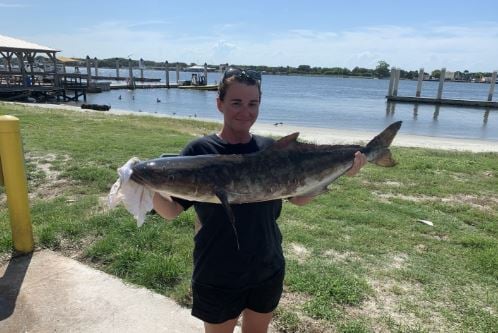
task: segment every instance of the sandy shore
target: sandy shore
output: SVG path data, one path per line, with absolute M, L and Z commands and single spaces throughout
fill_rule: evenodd
M 318 128 L 301 127 L 286 125 L 256 124 L 253 129 L 255 133 L 266 135 L 270 135 L 283 136 L 295 132 L 299 132 L 302 139 L 319 144 L 348 144 L 357 143 L 364 144 L 371 140 L 374 136 L 380 133 L 381 129 L 377 132 L 345 130 Z M 400 133 L 394 139 L 393 146 L 429 148 L 433 149 L 452 150 L 478 152 L 498 152 L 498 142 L 479 140 L 466 139 L 446 138 L 424 136 L 408 135 Z
M 347 130 L 293 126 L 284 124 L 276 126 L 272 124 L 256 123 L 253 128 L 253 133 L 264 135 L 283 136 L 296 132 L 300 132 L 300 138 L 307 141 L 319 144 L 349 144 L 358 143 L 363 144 L 367 142 L 380 132 L 382 129 L 377 132 Z M 408 135 L 400 133 L 396 137 L 393 143 L 394 146 L 409 147 L 417 147 L 435 149 L 464 151 L 479 152 L 498 152 L 498 142 L 469 139 L 445 138 L 425 136 Z M 94 112 L 103 113 L 100 111 L 95 111 L 83 110 L 79 107 L 75 106 L 59 104 L 41 104 L 19 103 L 10 103 L 13 104 L 34 107 L 69 110 L 81 112 Z M 113 109 L 104 114 L 123 115 L 143 115 L 161 117 L 173 117 L 162 114 L 140 113 L 128 110 L 118 109 Z M 195 118 L 198 120 L 212 122 L 212 119 Z M 179 117 L 175 116 L 174 118 L 183 119 L 192 119 L 185 117 Z M 4 104 L 9 104 L 9 102 L 4 102 Z

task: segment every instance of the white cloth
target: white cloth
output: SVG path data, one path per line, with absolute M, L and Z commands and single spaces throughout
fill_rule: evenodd
M 153 201 L 154 191 L 151 190 L 142 185 L 130 180 L 133 165 L 140 162 L 139 158 L 133 157 L 122 166 L 118 170 L 119 177 L 112 187 L 108 196 L 109 206 L 111 209 L 116 207 L 122 201 L 125 207 L 133 216 L 137 222 L 137 226 L 140 227 L 144 222 L 146 213 L 153 209 Z

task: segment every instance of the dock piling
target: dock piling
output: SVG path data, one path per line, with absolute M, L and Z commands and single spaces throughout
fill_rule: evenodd
M 219 67 L 220 73 L 219 80 L 221 83 L 223 76 L 223 75 L 225 71 L 225 66 L 224 64 L 220 64 Z
M 208 75 L 207 64 L 205 61 L 204 66 L 204 77 L 206 85 L 208 84 Z
M 393 91 L 392 95 L 395 96 L 399 95 L 398 94 L 398 88 L 400 79 L 400 75 L 401 71 L 400 69 L 396 69 L 395 74 L 395 78 L 393 87 Z
M 495 85 L 497 77 L 497 70 L 493 71 L 492 78 L 491 77 L 490 87 L 488 95 L 488 101 L 492 101 Z
M 145 66 L 143 58 L 140 58 L 139 62 L 140 76 L 142 82 L 143 82 L 144 76 L 144 68 Z
M 392 67 L 390 74 L 390 78 L 388 92 L 388 97 L 391 97 L 393 95 L 394 79 L 395 81 L 396 71 L 396 67 Z
M 98 77 L 98 61 L 97 57 L 94 57 L 94 63 L 95 73 L 95 77 Z
M 90 63 L 90 59 L 89 55 L 87 55 L 86 60 L 87 77 L 87 85 L 89 88 L 91 81 L 91 72 Z
M 180 70 L 179 63 L 176 63 L 176 79 L 177 85 L 179 85 L 180 77 Z
M 446 73 L 446 68 L 442 68 L 440 74 L 439 84 L 438 89 L 437 96 L 437 100 L 441 100 L 442 98 L 443 89 Z
M 169 75 L 169 64 L 167 60 L 165 62 L 165 67 L 166 83 L 166 87 L 169 88 L 170 88 Z
M 54 86 L 58 88 L 61 86 L 61 81 L 60 83 L 61 78 L 58 73 L 57 66 L 57 59 L 55 53 L 51 54 L 49 54 L 49 57 L 52 61 L 53 68 L 53 72 Z M 33 63 L 31 66 L 31 72 L 32 76 L 31 77 L 34 82 L 34 80 Z M 57 99 L 58 101 L 59 96 L 58 94 Z M 34 60 L 33 58 L 33 62 L 34 64 Z
M 416 97 L 420 97 L 421 95 L 422 84 L 424 76 L 424 68 L 420 68 L 418 78 L 418 80 L 416 92 Z
M 120 59 L 116 58 L 116 78 L 120 79 L 119 78 L 120 76 L 119 71 L 120 67 L 119 60 Z
M 128 85 L 130 89 L 134 89 L 135 88 L 134 83 L 134 79 L 132 67 L 132 61 L 130 57 L 128 62 L 129 68 L 129 76 L 128 81 L 129 79 Z

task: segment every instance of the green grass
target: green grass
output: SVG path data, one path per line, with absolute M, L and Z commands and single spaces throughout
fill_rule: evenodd
M 280 220 L 287 262 L 284 300 L 276 313 L 275 326 L 284 332 L 321 331 L 354 332 L 388 331 L 393 332 L 498 332 L 498 154 L 472 153 L 393 147 L 393 153 L 399 163 L 395 168 L 365 167 L 357 177 L 343 177 L 330 186 L 330 191 L 302 208 L 286 203 Z M 121 206 L 109 212 L 105 202 L 108 191 L 117 177 L 116 169 L 134 155 L 143 159 L 156 157 L 165 152 L 177 152 L 196 135 L 213 132 L 220 125 L 193 121 L 141 116 L 116 116 L 100 113 L 73 112 L 0 104 L 0 114 L 12 114 L 21 120 L 33 226 L 37 247 L 55 250 L 124 279 L 172 297 L 185 306 L 191 305 L 190 282 L 192 259 L 194 211 L 190 210 L 168 224 L 156 215 L 149 215 L 143 228 L 137 228 L 134 220 Z M 0 256 L 5 259 L 9 257 L 12 247 L 4 190 L 0 190 Z M 433 221 L 433 228 L 416 221 L 420 219 Z

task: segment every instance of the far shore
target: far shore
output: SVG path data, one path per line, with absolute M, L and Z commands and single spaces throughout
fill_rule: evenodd
M 300 138 L 307 141 L 319 144 L 349 144 L 358 143 L 362 144 L 366 143 L 381 131 L 377 132 L 336 129 L 304 127 L 282 124 L 276 125 L 258 122 L 252 128 L 253 133 L 262 135 L 283 136 L 296 132 L 300 133 Z M 436 137 L 403 134 L 401 133 L 396 136 L 392 146 L 407 147 L 415 147 L 433 149 L 478 152 L 498 152 L 498 142 L 472 139 L 467 139 Z M 133 111 L 121 109 L 112 109 L 104 114 L 166 117 L 180 119 L 192 119 L 209 122 L 216 122 L 215 120 L 203 118 L 193 118 L 143 112 L 141 113 Z M 84 110 L 79 107 L 75 106 L 60 104 L 40 104 L 9 102 L 0 102 L 1 103 L 8 104 L 23 105 L 29 107 L 35 107 L 68 110 L 82 112 L 94 112 L 103 113 L 99 111 Z

